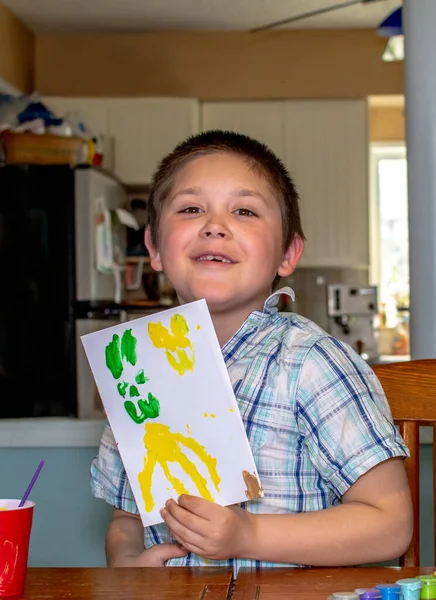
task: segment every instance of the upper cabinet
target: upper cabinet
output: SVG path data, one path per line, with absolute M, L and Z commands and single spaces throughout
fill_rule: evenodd
M 319 267 L 365 267 L 369 266 L 368 185 L 368 136 L 367 109 L 365 100 L 315 101 L 220 102 L 205 102 L 202 107 L 202 129 L 231 129 L 251 136 L 267 144 L 284 162 L 295 182 L 299 193 L 304 231 L 307 239 L 300 265 Z
M 283 130 L 285 139 L 285 163 L 295 181 L 299 193 L 304 232 L 307 239 L 304 252 L 300 262 L 301 266 L 367 267 L 369 262 L 368 145 L 367 108 L 365 100 L 323 101 L 285 101 L 285 117 Z
M 194 98 L 69 98 L 47 97 L 42 100 L 60 117 L 71 111 L 79 111 L 91 129 L 104 137 L 105 167 L 114 171 L 120 180 L 128 184 L 148 184 L 160 159 L 174 148 L 177 143 L 201 130 L 218 129 L 234 130 L 251 136 L 265 143 L 281 158 L 295 181 L 300 197 L 303 225 L 307 240 L 300 264 L 304 266 L 329 267 L 365 267 L 369 266 L 368 181 L 368 128 L 366 100 L 303 100 L 208 102 L 201 103 Z
M 127 184 L 145 184 L 149 183 L 159 160 L 174 148 L 177 143 L 189 136 L 199 132 L 199 101 L 195 99 L 170 98 L 74 98 L 46 97 L 42 100 L 56 115 L 63 116 L 72 111 L 78 111 L 92 131 L 104 138 L 104 166 L 115 173 L 120 180 Z
M 229 102 L 205 102 L 202 107 L 202 130 L 217 129 L 232 130 L 255 138 L 264 143 L 274 151 L 280 158 L 284 159 L 285 141 L 283 133 L 284 112 L 285 104 L 280 101 L 239 101 Z
M 123 181 L 130 184 L 136 184 L 149 183 L 157 165 L 162 157 L 174 149 L 175 145 L 187 137 L 199 132 L 199 102 L 195 99 L 163 98 L 128 98 L 124 99 L 107 99 L 108 121 L 108 130 L 114 141 L 114 172 Z

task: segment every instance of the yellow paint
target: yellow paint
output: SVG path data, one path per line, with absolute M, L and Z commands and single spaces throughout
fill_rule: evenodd
M 234 413 L 234 408 L 229 408 L 229 412 Z
M 196 486 L 201 497 L 211 501 L 215 500 L 207 487 L 207 481 L 201 474 L 194 463 L 188 459 L 182 451 L 182 445 L 194 452 L 207 468 L 211 481 L 218 492 L 221 479 L 217 471 L 217 461 L 194 438 L 184 436 L 178 432 L 172 433 L 168 426 L 154 422 L 147 422 L 145 426 L 144 444 L 147 451 L 144 461 L 144 470 L 138 474 L 138 479 L 144 501 L 145 512 L 153 511 L 155 504 L 152 494 L 152 479 L 154 470 L 157 463 L 160 465 L 167 479 L 172 485 L 178 495 L 189 493 L 182 481 L 171 474 L 168 463 L 178 463 L 182 469 Z
M 206 412 L 204 412 L 203 415 L 204 417 L 208 417 L 208 413 Z
M 216 415 L 212 413 L 211 412 L 209 416 L 212 418 L 216 418 Z
M 198 330 L 202 329 L 201 328 L 200 324 L 197 324 L 196 329 Z
M 170 326 L 171 334 L 168 329 L 160 323 L 149 322 L 148 327 L 148 333 L 153 345 L 157 348 L 165 349 L 165 355 L 170 365 L 179 375 L 183 375 L 187 371 L 193 371 L 195 360 L 195 354 L 193 345 L 187 336 L 189 329 L 185 319 L 181 314 L 174 314 L 170 320 Z
M 5 507 L 0 507 L 0 511 L 4 511 L 9 510 Z
M 187 424 L 186 427 L 188 435 L 191 435 L 191 429 L 189 424 Z

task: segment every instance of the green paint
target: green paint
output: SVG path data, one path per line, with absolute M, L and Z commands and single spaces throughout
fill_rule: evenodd
M 136 383 L 139 385 L 145 384 L 148 380 L 149 382 L 149 378 L 146 377 L 144 373 L 144 371 L 143 369 L 139 371 L 135 378 Z
M 124 398 L 126 394 L 126 391 L 129 384 L 126 382 L 119 382 L 117 385 L 117 389 L 119 394 Z
M 147 418 L 155 418 L 159 416 L 160 408 L 159 401 L 150 392 L 148 395 L 147 400 L 141 399 L 138 402 L 138 406 L 140 411 L 138 415 L 137 409 L 135 405 L 132 401 L 127 400 L 124 404 L 125 408 L 127 412 L 134 422 L 138 424 L 142 424 Z
M 137 386 L 143 385 L 149 381 L 149 378 L 145 376 L 144 370 L 140 368 L 135 377 L 135 381 L 137 385 L 124 381 L 118 381 L 117 386 L 118 394 L 124 399 L 128 393 L 130 398 L 139 398 L 137 405 L 129 399 L 124 402 L 125 410 L 135 423 L 142 424 L 146 418 L 155 418 L 159 416 L 160 408 L 159 401 L 149 392 L 146 399 L 140 397 L 142 395 Z M 137 361 L 136 346 L 137 340 L 132 333 L 132 328 L 124 331 L 121 340 L 119 335 L 114 334 L 111 342 L 106 346 L 105 351 L 106 365 L 115 379 L 119 379 L 123 372 L 124 368 L 123 361 L 135 366 Z
M 106 347 L 105 352 L 106 364 L 115 379 L 118 379 L 121 375 L 123 371 L 123 367 L 121 359 L 120 344 L 120 339 L 118 335 L 114 333 L 112 340 Z
M 189 333 L 189 328 L 185 318 L 181 315 L 179 314 L 175 314 L 174 317 L 174 321 L 175 321 L 178 333 L 185 336 Z
M 121 352 L 122 358 L 134 366 L 137 360 L 136 349 L 136 344 L 137 340 L 132 334 L 132 329 L 127 329 L 129 330 L 124 331 L 121 343 Z

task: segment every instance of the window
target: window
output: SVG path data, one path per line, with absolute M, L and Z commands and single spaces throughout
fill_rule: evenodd
M 407 175 L 406 149 L 404 144 L 393 145 L 373 144 L 371 148 L 371 183 L 372 195 L 370 220 L 371 226 L 371 270 L 370 275 L 371 283 L 378 286 L 381 321 L 380 338 L 381 354 L 409 354 L 409 261 L 408 228 Z

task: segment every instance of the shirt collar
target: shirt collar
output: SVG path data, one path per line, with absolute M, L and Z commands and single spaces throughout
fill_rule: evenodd
M 270 314 L 274 314 L 278 311 L 277 306 L 279 301 L 280 295 L 284 294 L 289 296 L 293 302 L 295 299 L 295 294 L 292 288 L 288 286 L 279 289 L 270 295 L 266 300 L 264 304 L 264 311 Z

